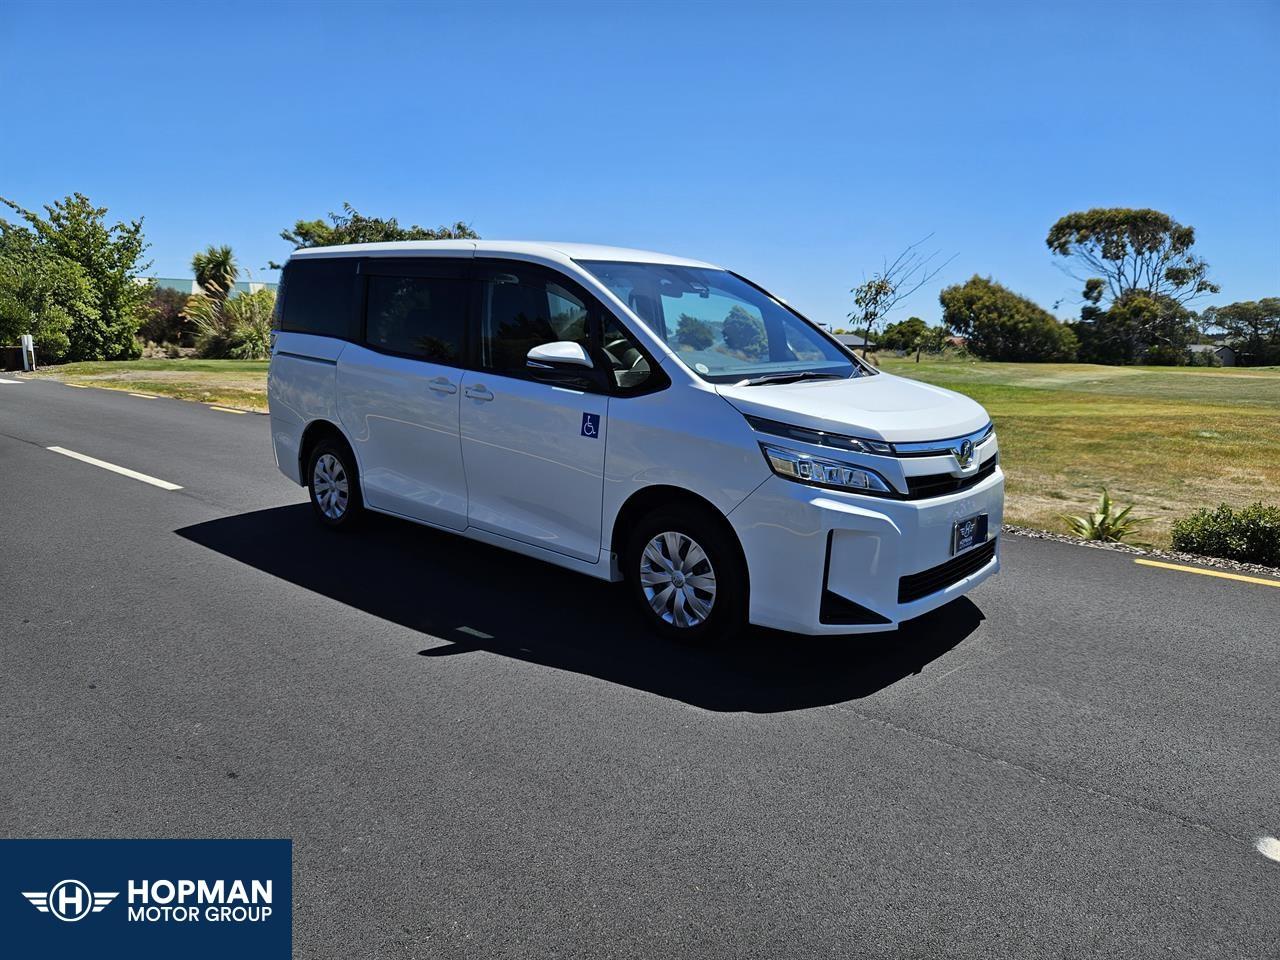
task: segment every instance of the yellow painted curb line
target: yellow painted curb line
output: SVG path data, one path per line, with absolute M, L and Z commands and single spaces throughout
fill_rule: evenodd
M 245 414 L 246 411 L 234 409 L 213 405 L 209 405 L 209 409 L 221 412 L 235 414 Z
M 1274 580 L 1227 572 L 1135 558 L 1136 564 L 1232 580 L 1280 588 L 1280 580 Z

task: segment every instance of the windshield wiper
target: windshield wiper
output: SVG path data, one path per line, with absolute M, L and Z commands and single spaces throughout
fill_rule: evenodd
M 778 383 L 788 383 L 806 380 L 837 379 L 846 379 L 845 375 L 815 371 L 800 371 L 796 372 L 761 375 L 757 377 L 744 379 L 734 384 L 736 386 L 753 386 Z

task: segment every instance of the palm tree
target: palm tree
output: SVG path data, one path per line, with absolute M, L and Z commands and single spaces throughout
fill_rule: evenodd
M 192 260 L 192 266 L 198 286 L 210 296 L 220 300 L 225 298 L 233 287 L 238 275 L 238 269 L 231 247 L 226 245 L 218 247 L 211 245 L 204 251 L 196 253 Z

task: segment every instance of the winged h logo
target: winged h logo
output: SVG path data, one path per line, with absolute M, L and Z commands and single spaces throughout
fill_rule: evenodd
M 974 445 L 971 439 L 964 439 L 960 444 L 953 452 L 958 462 L 961 467 L 968 467 L 973 461 L 975 450 Z
M 90 913 L 100 912 L 118 896 L 118 892 L 91 891 L 84 883 L 76 880 L 63 880 L 46 892 L 31 892 L 23 891 L 23 894 L 39 912 L 50 913 L 59 920 L 70 922 L 79 921 Z

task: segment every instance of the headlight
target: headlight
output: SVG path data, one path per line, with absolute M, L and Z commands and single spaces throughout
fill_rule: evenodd
M 790 439 L 806 443 L 873 455 L 892 456 L 895 452 L 894 445 L 884 441 L 853 437 L 797 426 L 750 415 L 743 415 L 755 431 L 786 439 Z
M 893 495 L 893 491 L 882 477 L 871 471 L 838 461 L 821 458 L 769 444 L 761 443 L 761 448 L 774 473 L 787 479 L 827 487 L 877 495 Z

